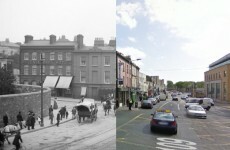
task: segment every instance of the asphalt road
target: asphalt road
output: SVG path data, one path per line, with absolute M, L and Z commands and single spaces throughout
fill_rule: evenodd
M 219 106 L 215 106 L 210 109 L 207 113 L 207 119 L 190 118 L 186 116 L 185 107 L 184 109 L 185 102 L 182 100 L 177 101 L 173 101 L 170 99 L 165 100 L 155 105 L 153 109 L 138 109 L 130 111 L 120 109 L 117 113 L 117 118 L 116 122 L 117 126 L 116 135 L 117 135 L 116 146 L 118 150 L 125 150 L 130 149 L 137 150 L 150 149 L 173 150 L 184 150 L 182 149 L 191 150 L 230 150 L 230 110 Z M 177 135 L 170 134 L 165 132 L 150 132 L 150 123 L 151 113 L 158 108 L 162 108 L 169 109 L 177 115 L 178 115 L 177 121 L 178 123 L 178 131 Z

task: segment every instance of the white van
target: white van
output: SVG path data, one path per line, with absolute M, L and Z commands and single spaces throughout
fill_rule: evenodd
M 185 108 L 189 107 L 189 105 L 200 105 L 205 109 L 208 111 L 211 107 L 211 103 L 209 99 L 203 98 L 188 98 L 188 100 L 185 105 Z
M 159 97 L 161 101 L 165 101 L 167 99 L 165 94 L 161 93 Z

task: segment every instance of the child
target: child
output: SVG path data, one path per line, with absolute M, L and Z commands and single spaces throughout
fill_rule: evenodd
M 39 125 L 41 125 L 41 119 L 39 115 L 37 118 Z

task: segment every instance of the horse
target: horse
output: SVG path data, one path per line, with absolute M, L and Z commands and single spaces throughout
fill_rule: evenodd
M 26 121 L 20 121 L 22 122 L 18 122 L 14 125 L 8 125 L 3 128 L 2 134 L 3 134 L 5 138 L 9 145 L 10 144 L 11 144 L 8 139 L 8 137 L 14 134 L 18 131 L 19 131 L 24 128 L 26 128 Z
M 109 116 L 109 111 L 111 108 L 111 104 L 110 100 L 105 100 L 107 101 L 102 102 L 105 113 L 105 117 L 106 116 L 107 111 Z

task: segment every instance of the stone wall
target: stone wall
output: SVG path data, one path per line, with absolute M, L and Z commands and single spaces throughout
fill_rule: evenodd
M 26 93 L 17 94 L 1 95 L 0 96 L 0 127 L 3 127 L 3 116 L 6 112 L 8 114 L 9 122 L 9 124 L 13 124 L 16 123 L 16 117 L 19 111 L 21 111 L 22 116 L 24 120 L 26 120 L 28 111 L 32 111 L 35 113 L 36 117 L 41 114 L 41 95 L 40 86 L 28 85 L 17 85 L 15 86 L 19 89 L 23 89 L 22 90 L 24 93 L 26 88 Z M 51 104 L 51 90 L 48 88 L 44 88 L 43 91 L 43 116 L 48 116 L 48 109 Z

